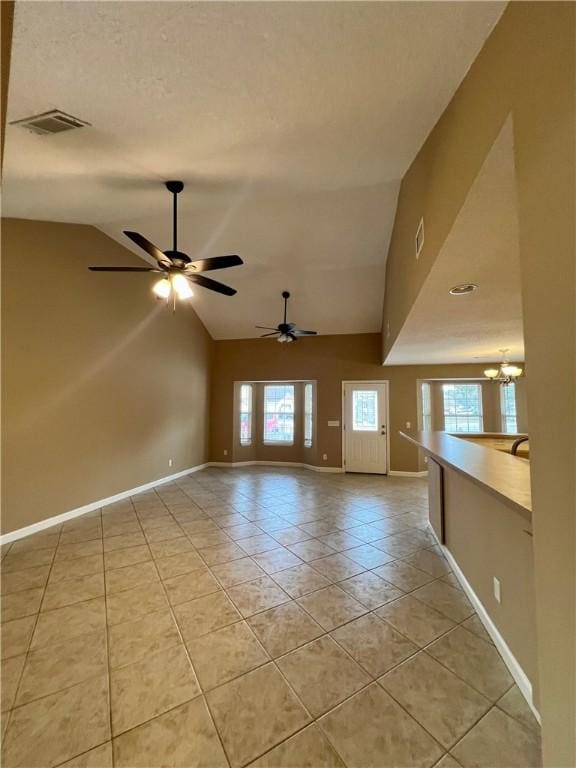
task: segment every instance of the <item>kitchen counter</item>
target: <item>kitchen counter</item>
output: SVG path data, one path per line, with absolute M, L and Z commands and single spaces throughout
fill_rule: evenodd
M 530 475 L 530 465 L 526 460 L 486 446 L 442 432 L 430 431 L 420 431 L 413 434 L 399 432 L 402 437 L 420 448 L 428 455 L 432 457 L 441 465 L 449 467 L 471 479 L 474 483 L 482 487 L 508 505 L 513 507 L 524 517 L 531 522 L 532 513 Z

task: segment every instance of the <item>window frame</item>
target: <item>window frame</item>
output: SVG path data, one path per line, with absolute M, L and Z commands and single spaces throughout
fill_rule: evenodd
M 293 446 L 295 443 L 296 423 L 295 425 L 296 411 L 296 405 L 295 401 L 296 393 L 296 388 L 294 383 L 280 383 L 268 382 L 263 385 L 262 400 L 262 444 L 268 446 Z M 274 388 L 276 389 L 282 387 L 292 390 L 292 440 L 275 440 L 267 439 L 266 432 L 267 427 L 266 422 L 268 413 L 281 413 L 273 411 L 268 412 L 266 408 L 267 400 L 267 390 Z
M 239 442 L 241 447 L 249 447 L 253 444 L 254 420 L 254 386 L 250 383 L 241 383 L 239 387 L 238 402 L 238 416 Z M 244 414 L 247 414 L 249 418 L 249 435 L 247 438 L 243 438 L 242 433 L 242 418 Z M 249 410 L 242 410 L 242 402 L 243 398 L 242 393 L 243 388 L 247 388 L 249 392 Z
M 516 401 L 516 389 L 514 381 L 509 383 L 501 383 L 499 393 L 501 429 L 503 433 L 510 434 L 518 434 L 518 423 Z M 506 392 L 511 394 L 513 406 L 513 413 L 508 413 L 506 406 L 509 402 L 505 394 Z M 513 419 L 514 423 L 514 429 L 509 431 L 507 423 L 508 419 Z
M 310 448 L 313 446 L 314 434 L 314 395 L 313 384 L 310 382 L 305 382 L 303 389 L 303 444 L 305 448 Z
M 420 411 L 421 417 L 421 427 L 422 431 L 432 431 L 432 387 L 430 383 L 425 381 L 420 383 L 420 401 L 421 407 Z
M 442 395 L 443 431 L 450 433 L 465 434 L 475 433 L 484 431 L 484 411 L 482 383 L 466 381 L 460 382 L 443 382 L 441 391 Z M 457 405 L 454 401 L 454 413 L 447 412 L 447 399 L 446 397 L 447 387 L 472 387 L 476 389 L 477 393 L 478 412 L 471 415 L 457 414 L 456 410 Z M 469 420 L 472 418 L 480 420 L 478 429 L 458 429 L 458 418 L 462 419 L 463 424 L 465 419 L 469 428 Z M 447 428 L 447 419 L 455 419 L 455 427 Z

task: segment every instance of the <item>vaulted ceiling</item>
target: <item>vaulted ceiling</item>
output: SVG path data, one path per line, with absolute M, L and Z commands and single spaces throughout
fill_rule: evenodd
M 282 289 L 293 291 L 292 317 L 300 325 L 326 334 L 380 331 L 386 256 L 400 180 L 470 66 L 506 4 L 498 2 L 198 2 L 18 2 L 16 12 L 7 118 L 12 121 L 57 108 L 91 123 L 91 127 L 51 136 L 36 136 L 17 126 L 9 126 L 6 139 L 3 215 L 16 217 L 93 224 L 131 249 L 121 230 L 137 229 L 162 248 L 170 247 L 170 200 L 161 182 L 169 178 L 183 178 L 187 186 L 180 200 L 181 248 L 193 257 L 239 253 L 246 266 L 213 276 L 238 288 L 238 294 L 230 299 L 197 289 L 192 302 L 215 339 L 257 336 L 254 324 L 274 325 L 280 318 Z M 127 290 L 149 290 L 147 275 L 122 275 Z

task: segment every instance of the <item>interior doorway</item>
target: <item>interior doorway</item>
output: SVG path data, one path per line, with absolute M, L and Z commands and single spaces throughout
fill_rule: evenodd
M 342 449 L 344 471 L 349 472 L 387 474 L 388 470 L 389 441 L 388 428 L 388 381 L 356 381 L 354 382 L 343 382 L 343 444 Z

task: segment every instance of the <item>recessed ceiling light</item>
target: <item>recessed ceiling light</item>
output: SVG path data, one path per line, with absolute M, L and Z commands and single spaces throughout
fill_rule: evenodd
M 450 289 L 449 293 L 456 296 L 468 294 L 474 292 L 479 287 L 475 284 L 462 284 L 454 286 Z

